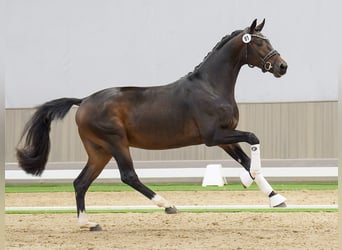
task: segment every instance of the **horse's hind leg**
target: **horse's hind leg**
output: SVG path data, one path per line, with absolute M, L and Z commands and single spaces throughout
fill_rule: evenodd
M 252 146 L 251 151 L 252 160 L 247 156 L 238 144 L 228 144 L 219 146 L 224 149 L 229 155 L 243 166 L 246 170 L 240 177 L 244 187 L 249 187 L 254 180 L 263 193 L 269 197 L 270 201 L 270 207 L 286 207 L 285 201 L 286 199 L 282 196 L 273 191 L 271 186 L 263 176 L 261 172 L 260 155 L 260 151 L 259 147 L 255 148 L 254 149 L 255 145 Z M 255 167 L 256 171 L 252 177 L 251 170 L 251 160 Z
M 139 179 L 135 171 L 128 147 L 120 146 L 113 149 L 113 157 L 116 159 L 120 173 L 122 182 L 130 186 L 136 190 L 141 193 L 149 199 L 155 204 L 160 207 L 164 207 L 166 213 L 171 214 L 177 213 L 177 209 L 165 199 L 161 196 L 157 194 L 143 184 Z
M 242 149 L 239 144 L 229 144 L 225 145 L 221 145 L 220 147 L 230 155 L 230 156 L 244 167 L 246 171 L 249 171 L 250 169 L 250 159 Z
M 88 221 L 86 214 L 85 203 L 85 195 L 88 189 L 91 184 L 97 177 L 111 158 L 110 154 L 106 152 L 100 147 L 85 139 L 81 139 L 83 143 L 88 155 L 88 161 L 86 165 L 79 175 L 74 181 L 73 185 L 74 185 L 76 200 L 78 218 L 78 222 L 81 230 L 99 231 L 102 228 L 96 223 Z

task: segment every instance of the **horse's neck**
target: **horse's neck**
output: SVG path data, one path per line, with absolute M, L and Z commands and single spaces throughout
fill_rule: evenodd
M 213 57 L 209 59 L 201 70 L 205 76 L 205 80 L 214 88 L 218 91 L 230 98 L 234 98 L 234 94 L 236 81 L 242 65 L 243 65 L 243 58 L 244 52 L 243 47 L 233 49 L 232 45 L 228 44 L 215 53 Z

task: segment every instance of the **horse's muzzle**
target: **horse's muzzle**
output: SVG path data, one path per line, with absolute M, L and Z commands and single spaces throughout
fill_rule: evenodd
M 278 78 L 286 74 L 288 66 L 286 62 L 284 60 L 280 59 L 281 60 L 277 60 L 273 67 L 273 75 Z

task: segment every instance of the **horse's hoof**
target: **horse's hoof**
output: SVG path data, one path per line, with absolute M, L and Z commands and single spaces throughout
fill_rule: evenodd
M 80 230 L 83 231 L 102 231 L 102 229 L 100 225 L 93 222 L 88 222 L 88 223 L 81 225 L 80 226 Z
M 270 197 L 270 207 L 286 207 L 286 202 L 285 204 L 286 199 L 285 197 L 279 194 L 276 194 Z
M 178 211 L 176 207 L 174 206 L 166 208 L 165 209 L 165 213 L 170 214 L 174 214 L 178 213 Z
M 273 206 L 276 208 L 283 207 L 287 207 L 286 203 L 284 202 L 280 203 L 279 205 Z
M 89 231 L 102 231 L 102 229 L 100 225 L 98 223 L 96 226 L 92 227 L 89 228 Z

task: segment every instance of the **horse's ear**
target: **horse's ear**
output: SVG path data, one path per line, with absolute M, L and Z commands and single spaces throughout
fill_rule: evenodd
M 257 27 L 256 25 L 255 31 L 257 32 L 261 32 L 264 26 L 265 22 L 265 17 L 262 22 L 263 23 L 260 23 Z
M 257 21 L 257 19 L 255 19 L 252 23 L 250 27 L 249 28 L 249 32 L 252 33 L 254 32 L 256 27 Z

